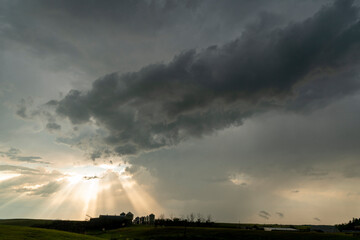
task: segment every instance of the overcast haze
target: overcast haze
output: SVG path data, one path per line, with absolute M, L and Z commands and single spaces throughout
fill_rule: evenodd
M 359 216 L 360 185 L 360 127 L 360 81 L 359 77 L 360 41 L 359 2 L 347 0 L 331 1 L 264 1 L 196 1 L 85 1 L 0 0 L 0 218 L 40 218 L 85 219 L 86 215 L 113 214 L 130 211 L 137 215 L 150 214 L 183 217 L 195 212 L 219 222 L 281 223 L 298 224 L 338 224 Z

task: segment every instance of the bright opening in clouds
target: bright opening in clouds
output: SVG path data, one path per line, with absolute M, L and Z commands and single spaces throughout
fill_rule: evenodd
M 359 131 L 360 81 L 359 77 L 360 45 L 359 1 L 343 0 L 296 1 L 264 0 L 249 1 L 217 0 L 161 1 L 42 1 L 0 0 L 0 218 L 30 218 L 83 219 L 101 214 L 117 214 L 130 211 L 136 215 L 161 214 L 180 217 L 190 213 L 211 214 L 216 222 L 255 222 L 303 224 L 337 224 L 358 216 L 360 195 Z

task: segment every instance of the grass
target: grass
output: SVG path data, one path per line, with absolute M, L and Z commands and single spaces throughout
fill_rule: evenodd
M 38 219 L 0 219 L 0 224 L 3 225 L 11 225 L 22 226 L 26 226 L 30 227 L 36 225 L 49 225 L 56 220 Z
M 60 231 L 28 227 L 22 226 L 0 225 L 0 240 L 99 240 L 99 238 L 91 236 Z
M 235 229 L 225 228 L 212 228 L 188 227 L 186 230 L 182 227 L 157 227 L 159 228 L 152 227 L 136 226 L 132 227 L 108 231 L 105 233 L 93 233 L 97 236 L 105 239 L 128 240 L 166 240 L 164 239 L 171 240 L 189 239 L 198 240 L 223 240 L 227 239 L 254 240 L 332 240 L 347 240 L 358 239 L 350 235 L 340 234 L 331 234 L 307 232 L 273 232 L 255 231 Z
M 331 234 L 308 232 L 270 232 L 245 230 L 234 228 L 233 224 L 218 224 L 215 228 L 195 227 L 181 227 L 164 227 L 142 226 L 135 226 L 102 232 L 103 231 L 96 231 L 88 232 L 88 235 L 77 234 L 68 232 L 30 227 L 31 226 L 51 224 L 54 220 L 18 219 L 12 219 L 8 220 L 0 220 L 0 240 L 13 240 L 17 239 L 30 240 L 75 240 L 79 239 L 88 240 L 99 240 L 103 239 L 122 240 L 181 240 L 185 239 L 190 240 L 223 240 L 227 239 L 254 240 L 339 240 L 351 240 L 360 239 L 350 235 L 340 234 Z

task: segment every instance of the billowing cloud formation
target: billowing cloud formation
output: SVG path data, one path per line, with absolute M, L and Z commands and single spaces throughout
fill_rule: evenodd
M 309 19 L 280 29 L 259 28 L 246 30 L 241 37 L 223 46 L 212 46 L 200 51 L 191 50 L 183 52 L 167 64 L 154 64 L 143 68 L 139 71 L 120 75 L 116 73 L 110 74 L 95 81 L 90 91 L 86 92 L 71 90 L 63 99 L 50 101 L 48 106 L 55 106 L 58 115 L 66 117 L 74 124 L 81 124 L 95 121 L 100 126 L 107 131 L 104 142 L 113 148 L 115 152 L 121 155 L 127 155 L 174 145 L 190 137 L 199 137 L 232 126 L 240 125 L 244 119 L 256 113 L 273 108 L 278 108 L 294 111 L 302 111 L 325 105 L 331 100 L 354 92 L 360 87 L 357 78 L 357 67 L 359 60 L 360 25 L 358 21 L 358 8 L 352 5 L 352 1 L 337 1 L 331 6 L 325 7 Z

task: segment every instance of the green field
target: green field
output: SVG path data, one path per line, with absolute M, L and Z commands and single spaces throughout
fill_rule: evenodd
M 99 240 L 99 238 L 94 237 L 85 235 L 66 232 L 61 231 L 44 229 L 28 227 L 20 226 L 0 225 L 0 239 L 3 240 Z
M 96 236 L 106 239 L 133 240 L 137 239 L 140 240 L 166 240 L 164 239 L 175 240 L 186 239 L 203 240 L 207 239 L 212 240 L 238 239 L 243 240 L 318 240 L 345 240 L 358 239 L 350 235 L 340 234 L 330 234 L 307 232 L 270 232 L 246 230 L 223 228 L 208 228 L 194 227 L 188 228 L 178 227 L 149 227 L 136 226 L 119 229 L 96 234 Z
M 48 225 L 55 221 L 54 220 L 40 219 L 0 219 L 0 224 L 3 225 L 11 225 L 22 226 L 26 226 L 31 227 L 35 225 Z
M 250 230 L 245 230 L 234 228 L 227 226 L 222 227 L 218 226 L 214 228 L 194 227 L 165 227 L 141 226 L 133 226 L 104 232 L 100 231 L 95 231 L 89 232 L 85 235 L 72 233 L 61 231 L 28 227 L 33 225 L 50 223 L 54 220 L 15 219 L 11 220 L 0 220 L 0 240 L 11 240 L 15 239 L 28 240 L 48 240 L 57 239 L 62 240 L 69 239 L 100 240 L 98 239 L 127 240 L 178 240 L 183 239 L 206 240 L 222 240 L 226 239 L 255 240 L 343 240 L 360 239 L 350 235 L 340 234 L 331 234 L 308 232 L 269 232 Z

